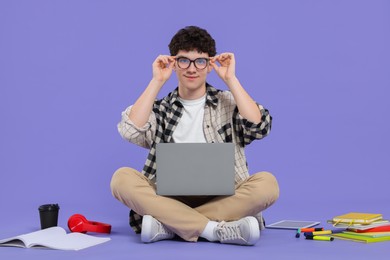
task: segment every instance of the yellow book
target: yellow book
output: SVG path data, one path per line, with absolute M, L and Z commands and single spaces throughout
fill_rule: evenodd
M 343 215 L 337 216 L 333 218 L 333 222 L 335 225 L 341 223 L 350 224 L 348 225 L 359 224 L 369 224 L 375 221 L 383 219 L 382 218 L 382 214 L 364 213 L 351 212 Z
M 371 232 L 359 233 L 348 231 L 344 231 L 343 233 L 357 236 L 368 237 L 374 237 L 372 238 L 379 237 L 390 237 L 390 232 Z
M 373 237 L 363 236 L 355 234 L 347 233 L 335 233 L 337 234 L 332 234 L 331 237 L 358 242 L 368 243 L 379 242 L 390 241 L 390 236 Z

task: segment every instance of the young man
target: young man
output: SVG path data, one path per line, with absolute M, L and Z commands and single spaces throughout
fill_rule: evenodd
M 122 113 L 122 119 L 118 126 L 118 130 L 122 137 L 127 140 L 150 150 L 142 173 L 130 168 L 120 168 L 114 173 L 111 183 L 112 194 L 120 201 L 130 208 L 130 224 L 137 233 L 141 233 L 141 240 L 146 243 L 172 238 L 176 235 L 187 241 L 197 241 L 199 237 L 223 243 L 246 245 L 253 245 L 259 240 L 262 223 L 261 212 L 275 202 L 279 195 L 279 188 L 276 180 L 272 174 L 265 172 L 260 172 L 250 176 L 247 168 L 244 147 L 256 139 L 261 139 L 269 133 L 271 126 L 271 118 L 269 112 L 251 98 L 241 85 L 235 74 L 235 58 L 233 53 L 224 53 L 216 55 L 215 41 L 206 30 L 192 25 L 178 31 L 169 44 L 170 55 L 159 55 L 153 63 L 153 78 L 136 102 Z M 155 160 L 156 144 L 163 142 L 195 142 L 212 143 L 231 142 L 235 144 L 235 178 L 236 186 L 235 195 L 227 196 L 166 197 L 157 195 L 155 184 L 156 164 Z M 171 75 L 175 70 L 178 81 L 178 87 L 162 100 L 156 100 L 157 95 Z M 214 69 L 230 91 L 217 90 L 206 82 L 207 75 Z

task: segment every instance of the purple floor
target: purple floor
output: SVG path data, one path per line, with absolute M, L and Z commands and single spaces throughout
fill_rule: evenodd
M 66 251 L 39 249 L 29 249 L 0 247 L 0 259 L 54 259 L 58 260 L 65 259 L 181 259 L 216 259 L 237 259 L 241 257 L 253 257 L 253 259 L 296 259 L 300 257 L 307 259 L 311 258 L 320 259 L 388 259 L 390 252 L 390 242 L 384 242 L 367 244 L 338 240 L 331 242 L 311 241 L 300 238 L 295 238 L 295 232 L 291 230 L 281 230 L 267 229 L 262 232 L 260 241 L 254 246 L 249 247 L 245 246 L 226 245 L 201 241 L 194 243 L 190 243 L 177 240 L 171 241 L 162 241 L 151 244 L 144 244 L 140 241 L 140 237 L 132 232 L 125 221 L 125 216 L 121 217 L 117 216 L 113 217 L 108 215 L 101 219 L 112 224 L 113 228 L 110 241 L 106 243 L 78 251 Z M 288 212 L 283 204 L 289 202 L 283 201 L 269 210 L 265 215 L 269 223 L 282 219 L 278 216 L 285 216 L 303 220 L 316 220 L 321 221 L 321 226 L 330 227 L 326 222 L 327 217 L 342 211 L 343 205 L 334 206 L 327 210 L 321 210 L 312 206 L 313 212 L 307 207 L 307 211 Z M 21 223 L 18 227 L 2 225 L 1 238 L 31 232 L 37 229 L 38 222 L 22 216 L 19 220 L 13 218 L 11 223 Z M 389 209 L 384 209 L 379 200 L 377 205 L 370 205 L 369 211 L 383 213 L 385 217 L 390 215 Z M 66 218 L 62 217 L 59 225 L 66 228 Z M 348 203 L 353 207 L 359 208 L 359 203 Z M 2 222 L 10 220 L 2 215 Z M 124 214 L 126 210 L 120 206 L 120 211 Z M 66 210 L 62 210 L 62 215 L 67 215 Z

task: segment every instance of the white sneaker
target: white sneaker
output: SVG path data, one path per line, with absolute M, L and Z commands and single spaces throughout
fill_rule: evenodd
M 260 237 L 260 233 L 259 226 L 257 219 L 253 217 L 246 217 L 239 220 L 230 222 L 225 222 L 223 221 L 218 224 L 214 231 L 218 239 L 222 243 L 243 245 L 254 245 L 258 241 Z
M 162 224 L 157 220 L 151 216 L 149 215 L 144 215 L 142 221 L 141 238 L 142 242 L 147 243 L 149 243 L 167 239 L 172 239 L 175 235 L 174 233 L 169 230 Z

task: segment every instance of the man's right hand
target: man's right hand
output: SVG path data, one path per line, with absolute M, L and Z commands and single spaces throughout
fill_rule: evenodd
M 163 55 L 159 55 L 153 63 L 152 65 L 153 69 L 153 79 L 158 82 L 162 84 L 164 84 L 170 77 L 172 73 L 174 65 L 175 65 L 175 57 L 173 56 Z
M 175 56 L 161 55 L 156 58 L 152 65 L 153 69 L 153 75 L 152 79 L 149 84 L 141 95 L 137 100 L 133 106 L 129 114 L 129 118 L 135 125 L 139 127 L 143 127 L 148 121 L 151 112 L 153 107 L 154 102 L 161 88 L 170 77 L 172 73 L 175 63 Z

